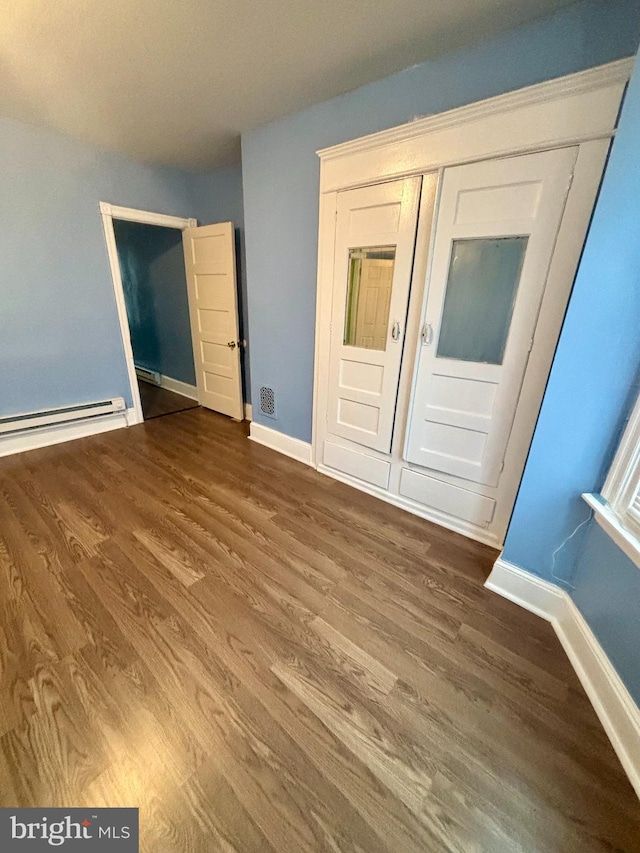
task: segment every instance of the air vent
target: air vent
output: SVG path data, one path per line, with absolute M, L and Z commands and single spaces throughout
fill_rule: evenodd
M 260 386 L 260 413 L 271 418 L 276 418 L 276 409 L 275 390 L 267 386 Z

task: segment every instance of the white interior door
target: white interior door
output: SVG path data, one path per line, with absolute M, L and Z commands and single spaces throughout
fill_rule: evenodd
M 390 258 L 377 258 L 365 257 L 360 260 L 359 283 L 360 294 L 354 312 L 355 340 L 364 348 L 384 351 L 391 295 L 394 261 Z
M 183 235 L 190 318 L 199 403 L 206 407 L 238 419 L 243 419 L 243 411 L 237 295 L 234 232 L 233 223 L 228 222 L 185 229 Z
M 422 339 L 419 351 L 405 457 L 410 462 L 487 486 L 497 486 L 500 476 L 552 256 L 578 148 L 569 148 L 445 169 L 438 212 Z
M 421 178 L 412 178 L 338 193 L 329 373 L 328 432 L 384 452 L 390 451 L 411 277 Z

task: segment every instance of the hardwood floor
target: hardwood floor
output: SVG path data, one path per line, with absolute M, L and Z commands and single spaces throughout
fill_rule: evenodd
M 144 419 L 148 420 L 198 407 L 199 403 L 187 397 L 145 381 L 139 380 L 139 387 Z
M 0 806 L 140 806 L 141 850 L 168 853 L 335 851 L 405 853 L 430 851 L 553 852 L 640 851 L 640 806 L 550 625 L 482 588 L 495 552 L 371 498 L 250 441 L 243 426 L 198 408 L 139 426 L 0 460 Z

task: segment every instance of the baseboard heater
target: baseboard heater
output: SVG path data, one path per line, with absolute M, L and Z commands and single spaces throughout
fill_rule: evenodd
M 64 407 L 59 407 L 41 411 L 37 411 L 0 417 L 0 435 L 5 435 L 13 433 L 47 426 L 63 424 L 69 422 L 88 419 L 111 414 L 121 413 L 125 412 L 125 403 L 122 397 Z
M 159 372 L 135 365 L 136 376 L 143 381 L 159 386 L 161 386 L 161 376 Z

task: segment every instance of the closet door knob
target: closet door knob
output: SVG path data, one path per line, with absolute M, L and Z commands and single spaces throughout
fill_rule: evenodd
M 396 320 L 393 324 L 392 329 L 392 338 L 394 341 L 398 341 L 400 337 L 401 330 L 399 321 Z

